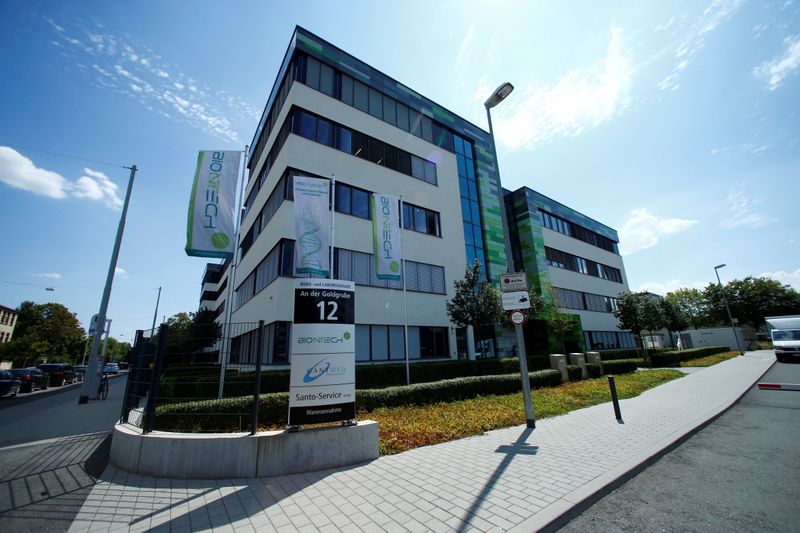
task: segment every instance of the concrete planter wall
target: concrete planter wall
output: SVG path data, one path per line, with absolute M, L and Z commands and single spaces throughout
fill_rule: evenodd
M 374 421 L 360 421 L 356 426 L 316 428 L 290 433 L 281 431 L 263 432 L 255 435 L 243 434 L 200 434 L 157 432 L 143 435 L 139 429 L 125 424 L 117 424 L 114 429 L 110 455 L 111 463 L 120 469 L 144 475 L 183 479 L 212 479 L 261 477 L 304 472 L 350 465 L 372 460 L 378 458 L 378 423 Z

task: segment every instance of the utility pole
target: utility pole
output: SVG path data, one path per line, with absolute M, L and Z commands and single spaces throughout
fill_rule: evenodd
M 130 167 L 125 167 L 130 169 L 129 181 L 110 262 L 105 285 L 98 314 L 97 323 L 105 325 L 108 306 L 122 238 L 124 231 L 126 217 L 134 180 L 137 169 L 135 164 Z M 90 396 L 96 397 L 99 383 L 97 371 L 98 356 L 100 349 L 101 336 L 96 333 L 93 337 L 89 360 L 79 398 L 79 404 L 87 404 Z

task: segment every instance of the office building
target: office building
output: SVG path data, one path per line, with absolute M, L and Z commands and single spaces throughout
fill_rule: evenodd
M 596 310 L 600 298 L 610 299 L 626 287 L 615 231 L 525 188 L 510 194 L 500 186 L 489 133 L 302 28 L 298 27 L 293 35 L 252 142 L 247 164 L 249 178 L 245 186 L 237 262 L 234 275 L 227 264 L 208 266 L 203 279 L 201 306 L 217 311 L 221 320 L 230 313 L 230 323 L 265 322 L 263 360 L 267 364 L 287 364 L 293 307 L 293 259 L 295 234 L 292 185 L 294 176 L 303 175 L 334 180 L 334 277 L 356 282 L 356 360 L 363 363 L 404 360 L 404 322 L 407 310 L 409 357 L 414 360 L 466 356 L 472 333 L 451 324 L 445 306 L 454 293 L 454 282 L 464 276 L 465 266 L 478 259 L 490 281 L 516 266 L 530 273 L 534 283 L 558 293 L 561 309 L 579 315 L 591 346 L 622 344 L 610 313 Z M 404 302 L 401 282 L 378 280 L 374 271 L 370 195 L 373 191 L 401 197 L 407 297 Z M 478 333 L 475 340 L 489 356 L 510 354 L 515 341 L 513 331 L 500 329 Z M 230 361 L 248 362 L 254 359 L 255 330 L 231 339 Z M 540 217 L 544 211 L 560 218 L 574 233 L 555 231 Z M 564 273 L 548 265 L 550 249 L 577 259 L 564 259 Z M 579 291 L 586 308 L 575 309 L 571 294 Z M 589 243 L 579 228 L 595 238 Z M 605 338 L 610 331 L 615 340 Z

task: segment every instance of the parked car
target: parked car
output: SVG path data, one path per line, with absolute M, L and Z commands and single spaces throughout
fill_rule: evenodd
M 117 363 L 109 362 L 104 365 L 102 372 L 105 374 L 111 373 L 112 374 L 118 374 L 120 370 L 119 366 Z
M 85 375 L 87 367 L 86 365 L 76 365 L 74 368 L 75 373 L 78 381 L 82 381 L 85 377 Z
M 19 390 L 21 383 L 18 379 L 15 378 L 11 372 L 4 370 L 0 370 L 0 397 L 5 396 L 15 397 Z
M 120 370 L 128 370 L 129 368 L 129 363 L 126 361 L 121 361 L 120 363 L 119 361 L 119 366 Z
M 43 371 L 37 368 L 25 368 L 23 369 L 12 369 L 10 371 L 15 378 L 21 381 L 21 385 L 19 391 L 21 393 L 32 392 L 37 389 L 47 389 L 49 385 L 49 375 Z
M 65 386 L 63 385 L 74 383 L 76 379 L 75 373 L 72 365 L 61 363 L 49 363 L 38 365 L 37 368 L 48 374 L 50 378 L 49 385 L 54 386 Z

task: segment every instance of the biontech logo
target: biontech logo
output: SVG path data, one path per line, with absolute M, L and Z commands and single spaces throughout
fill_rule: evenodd
M 297 344 L 341 344 L 350 337 L 349 333 L 345 333 L 342 337 L 330 336 L 320 336 L 312 337 L 308 336 L 304 337 L 297 337 Z

